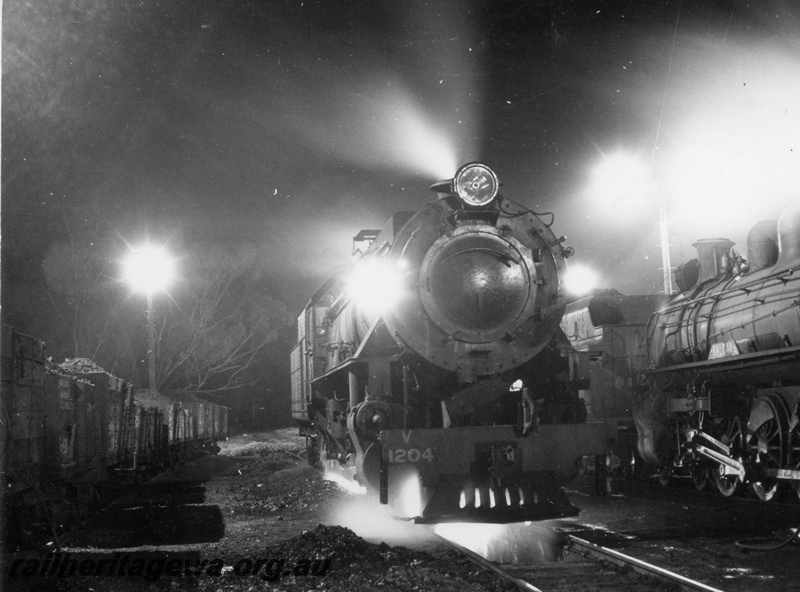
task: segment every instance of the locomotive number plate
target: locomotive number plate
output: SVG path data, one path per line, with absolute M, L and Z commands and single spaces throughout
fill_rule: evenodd
M 418 448 L 399 448 L 388 450 L 388 459 L 389 463 L 414 463 L 422 461 L 432 462 L 434 458 L 433 452 L 431 448 L 427 448 L 423 450 Z

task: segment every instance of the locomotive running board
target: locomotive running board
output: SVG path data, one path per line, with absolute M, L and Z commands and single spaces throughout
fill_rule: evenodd
M 381 504 L 393 503 L 411 475 L 430 497 L 414 517 L 417 523 L 461 521 L 502 523 L 539 520 L 578 515 L 579 510 L 571 504 L 560 488 L 575 476 L 582 456 L 604 454 L 607 447 L 606 427 L 603 422 L 577 424 L 539 425 L 537 431 L 522 437 L 515 426 L 465 427 L 434 429 L 384 430 L 381 434 L 381 465 L 380 484 Z
M 703 360 L 643 370 L 643 374 L 648 376 L 684 372 L 701 376 L 707 373 L 723 371 L 733 372 L 746 371 L 754 367 L 785 365 L 796 364 L 800 358 L 800 346 L 792 346 L 790 347 L 753 352 L 709 360 Z

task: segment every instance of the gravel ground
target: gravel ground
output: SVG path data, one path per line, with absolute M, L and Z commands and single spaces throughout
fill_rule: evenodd
M 173 591 L 308 590 L 346 591 L 355 590 L 414 590 L 507 591 L 515 588 L 479 568 L 460 555 L 435 543 L 429 529 L 389 520 L 378 507 L 324 479 L 301 459 L 305 444 L 293 428 L 267 433 L 243 434 L 223 443 L 219 455 L 206 455 L 129 492 L 95 517 L 91 524 L 65 538 L 61 552 L 37 553 L 6 557 L 7 571 L 18 561 L 14 577 L 9 578 L 8 590 L 109 590 L 142 591 L 156 589 Z M 94 575 L 78 575 L 82 563 L 88 572 L 94 569 Z M 71 562 L 78 564 L 71 575 Z
M 646 484 L 628 495 L 597 497 L 577 493 L 572 495 L 573 502 L 582 508 L 581 515 L 572 521 L 557 521 L 552 526 L 672 570 L 728 592 L 768 591 L 773 592 L 799 592 L 800 588 L 798 577 L 800 561 L 800 545 L 795 543 L 773 551 L 748 550 L 747 545 L 762 548 L 780 543 L 791 534 L 791 528 L 800 527 L 800 503 L 788 497 L 786 502 L 765 504 L 746 496 L 726 499 L 713 492 L 699 494 L 689 485 L 677 488 L 664 488 L 655 484 Z
M 392 590 L 505 591 L 517 589 L 441 544 L 429 528 L 388 519 L 380 506 L 325 480 L 302 460 L 305 443 L 292 428 L 267 433 L 243 434 L 222 443 L 220 455 L 205 455 L 128 492 L 100 514 L 88 526 L 63 538 L 61 552 L 35 553 L 5 557 L 6 574 L 17 561 L 15 576 L 9 579 L 8 590 L 119 590 L 137 592 L 153 590 L 221 592 L 251 590 Z M 438 527 L 440 532 L 499 563 L 529 566 L 519 572 L 545 590 L 601 590 L 599 575 L 608 568 L 565 555 L 544 532 L 570 532 L 731 592 L 800 590 L 797 584 L 798 544 L 770 553 L 746 552 L 735 543 L 755 537 L 775 537 L 800 524 L 800 504 L 769 505 L 642 485 L 630 495 L 599 497 L 586 494 L 593 489 L 593 478 L 575 481 L 569 497 L 582 511 L 579 517 L 526 526 L 471 525 Z M 646 589 L 635 578 L 627 588 L 608 573 L 614 591 Z M 87 562 L 86 576 L 78 568 Z

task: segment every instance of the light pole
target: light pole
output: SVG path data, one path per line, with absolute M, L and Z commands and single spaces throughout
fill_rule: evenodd
M 670 252 L 669 251 L 669 235 L 667 217 L 666 201 L 663 196 L 659 196 L 659 224 L 660 240 L 662 260 L 662 266 L 664 293 L 668 296 L 673 294 Z
M 133 248 L 123 263 L 123 279 L 136 291 L 146 293 L 147 303 L 148 344 L 149 372 L 149 391 L 156 392 L 155 365 L 155 332 L 153 308 L 153 294 L 157 291 L 166 289 L 175 277 L 175 266 L 174 261 L 165 248 L 146 243 L 136 248 Z
M 148 383 L 150 391 L 153 392 L 156 390 L 155 367 L 155 333 L 153 309 L 153 299 L 151 291 L 147 291 L 147 311 L 148 337 L 149 379 Z

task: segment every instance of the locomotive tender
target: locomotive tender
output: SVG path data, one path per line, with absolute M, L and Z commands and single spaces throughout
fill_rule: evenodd
M 706 239 L 695 242 L 699 257 L 677 268 L 676 278 L 680 291 L 663 308 L 652 315 L 646 333 L 650 364 L 641 377 L 644 388 L 633 413 L 639 432 L 639 452 L 646 461 L 663 466 L 664 475 L 690 475 L 699 489 L 713 482 L 721 494 L 729 497 L 748 484 L 755 495 L 766 502 L 775 498 L 781 484 L 788 484 L 800 496 L 800 423 L 797 416 L 800 405 L 800 206 L 787 209 L 778 220 L 756 223 L 747 236 L 747 261 L 739 256 L 728 239 Z
M 540 215 L 498 194 L 498 176 L 487 166 L 473 162 L 460 168 L 454 178 L 431 186 L 438 197 L 416 212 L 397 212 L 380 231 L 362 231 L 353 239 L 370 243 L 356 264 L 331 276 L 312 297 L 298 319 L 298 342 L 292 353 L 292 412 L 308 442 L 309 461 L 374 493 L 397 514 L 423 522 L 455 521 L 510 522 L 551 518 L 578 513 L 559 488 L 576 473 L 582 456 L 604 452 L 606 441 L 605 425 L 585 422 L 586 413 L 570 375 L 567 353 L 570 347 L 558 324 L 566 306 L 560 280 L 572 251 L 551 231 L 552 214 Z

